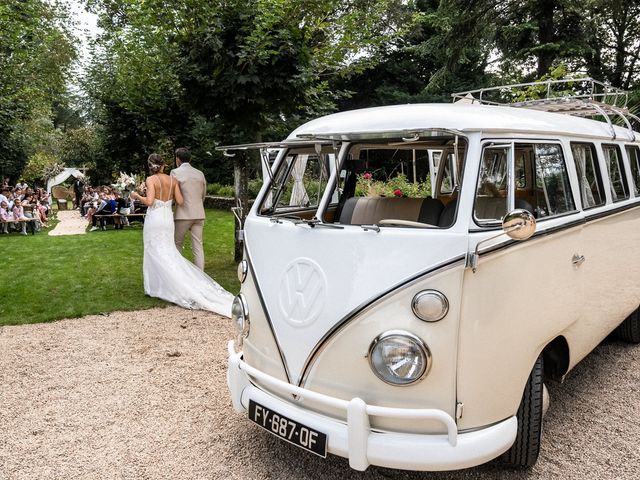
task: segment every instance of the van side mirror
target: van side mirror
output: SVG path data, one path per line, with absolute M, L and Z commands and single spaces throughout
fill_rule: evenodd
M 532 213 L 523 209 L 516 209 L 504 215 L 502 222 L 503 231 L 512 239 L 520 241 L 529 239 L 535 232 L 536 228 L 536 220 Z
M 534 234 L 536 229 L 536 220 L 532 213 L 523 209 L 516 209 L 503 216 L 502 225 L 503 232 L 495 236 L 484 239 L 477 243 L 474 251 L 468 259 L 468 265 L 475 274 L 478 262 L 480 246 L 484 243 L 488 242 L 505 234 L 512 239 L 519 241 L 526 240 Z

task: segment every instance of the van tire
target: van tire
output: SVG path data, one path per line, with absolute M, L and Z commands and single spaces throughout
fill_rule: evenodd
M 626 342 L 637 344 L 640 343 L 640 309 L 637 309 L 619 325 L 615 331 L 617 338 Z
M 542 433 L 544 388 L 544 371 L 543 358 L 541 354 L 537 360 L 527 382 L 517 414 L 518 429 L 516 438 L 511 448 L 502 455 L 501 462 L 509 467 L 524 468 L 532 467 L 536 463 L 539 453 Z

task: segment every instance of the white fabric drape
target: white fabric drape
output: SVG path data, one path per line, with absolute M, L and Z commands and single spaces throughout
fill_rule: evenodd
M 66 180 L 71 176 L 76 177 L 74 178 L 82 177 L 83 173 L 79 170 L 74 168 L 66 168 L 56 176 L 52 178 L 47 181 L 47 193 L 50 195 L 53 187 L 62 183 Z
M 612 199 L 614 202 L 618 199 L 617 194 L 614 187 L 612 173 L 612 165 L 616 162 L 616 157 L 613 155 L 614 151 L 613 149 L 604 149 L 606 157 L 606 161 L 609 179 L 609 183 Z
M 574 157 L 580 170 L 580 183 L 582 198 L 584 203 L 583 207 L 587 208 L 595 205 L 595 201 L 586 173 L 586 148 L 582 146 L 577 146 L 572 149 Z
M 309 198 L 304 185 L 303 178 L 305 172 L 308 159 L 308 155 L 298 155 L 298 156 L 292 170 L 292 175 L 294 183 L 289 204 L 291 206 L 306 206 L 309 202 Z

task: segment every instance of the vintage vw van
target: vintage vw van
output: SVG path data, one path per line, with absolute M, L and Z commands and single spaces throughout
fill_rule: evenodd
M 265 183 L 243 226 L 245 250 L 238 272 L 242 285 L 232 310 L 239 337 L 229 343 L 228 385 L 235 410 L 282 439 L 323 457 L 330 453 L 348 458 L 351 467 L 362 471 L 371 465 L 413 470 L 444 470 L 471 467 L 500 456 L 509 466 L 533 466 L 538 456 L 544 409 L 549 402 L 544 383 L 561 379 L 613 330 L 624 340 L 640 342 L 640 255 L 635 254 L 640 243 L 640 135 L 631 128 L 626 112 L 592 93 L 509 106 L 479 103 L 459 94 L 457 103 L 391 106 L 338 113 L 303 124 L 281 143 L 263 144 Z M 265 149 L 278 149 L 275 161 L 270 163 Z M 578 117 L 596 112 L 605 122 Z M 623 126 L 613 125 L 617 116 L 624 118 Z

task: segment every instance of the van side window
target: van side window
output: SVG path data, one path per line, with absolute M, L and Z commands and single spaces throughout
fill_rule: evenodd
M 534 215 L 541 217 L 555 216 L 575 210 L 575 206 L 572 195 L 566 167 L 561 147 L 556 144 L 534 144 L 536 181 L 536 187 L 534 191 Z
M 509 148 L 488 146 L 484 148 L 480 169 L 474 213 L 476 219 L 481 223 L 490 222 L 494 222 L 502 218 L 507 212 L 507 169 Z
M 516 188 L 527 188 L 527 183 L 526 166 L 527 160 L 524 152 L 518 151 L 520 152 L 516 152 L 515 165 L 515 172 Z
M 640 196 L 640 149 L 635 146 L 626 146 L 626 150 L 627 156 L 629 160 L 632 177 L 632 187 L 636 196 Z
M 474 215 L 479 224 L 486 223 L 497 223 L 508 211 L 508 185 L 513 183 L 515 190 L 513 194 L 514 208 L 529 210 L 537 218 L 551 217 L 575 210 L 575 206 L 562 150 L 559 144 L 515 144 L 513 182 L 508 182 L 508 167 L 510 146 L 488 146 L 484 148 L 476 197 Z
M 610 187 L 613 202 L 624 200 L 629 197 L 625 174 L 622 162 L 622 158 L 618 147 L 614 145 L 603 145 L 602 147 L 604 154 L 605 163 L 607 167 L 609 177 Z
M 600 171 L 595 152 L 595 148 L 593 144 L 581 143 L 575 143 L 571 142 L 571 148 L 577 171 L 583 208 L 586 209 L 605 204 L 605 198 Z

